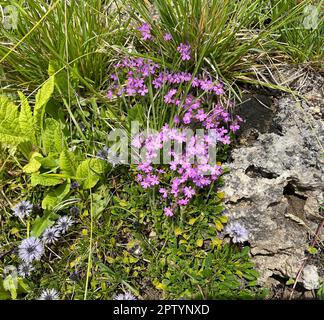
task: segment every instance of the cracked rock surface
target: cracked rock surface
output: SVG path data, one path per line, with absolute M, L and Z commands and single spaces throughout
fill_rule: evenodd
M 323 121 L 316 110 L 323 113 L 323 78 L 319 77 L 316 83 L 311 86 L 311 90 L 322 97 L 315 104 L 308 101 L 296 101 L 291 95 L 285 94 L 272 101 L 267 98 L 260 103 L 256 103 L 263 97 L 255 97 L 241 106 L 239 112 L 246 120 L 240 138 L 240 142 L 231 154 L 231 160 L 227 165 L 230 169 L 230 173 L 224 176 L 224 191 L 226 195 L 226 204 L 230 221 L 240 221 L 249 232 L 249 241 L 253 258 L 260 275 L 259 281 L 261 285 L 270 286 L 273 282 L 273 276 L 286 279 L 295 277 L 306 255 L 306 251 L 317 229 L 323 218 L 320 208 L 320 201 L 324 199 L 323 192 L 323 154 L 321 157 L 324 133 Z M 319 266 L 320 277 L 324 277 L 323 266 Z M 309 276 L 306 282 L 305 288 L 309 288 Z M 324 238 L 323 232 L 319 235 L 323 242 Z

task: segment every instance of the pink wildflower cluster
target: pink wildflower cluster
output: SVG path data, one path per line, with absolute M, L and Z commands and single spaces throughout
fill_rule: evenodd
M 180 54 L 181 55 L 181 59 L 185 61 L 188 60 L 192 59 L 191 58 L 190 54 L 191 48 L 189 44 L 185 44 L 181 43 L 180 44 L 177 48 L 177 50 Z
M 178 206 L 186 206 L 192 198 L 197 192 L 198 189 L 208 186 L 219 178 L 223 171 L 220 165 L 211 163 L 208 151 L 211 146 L 216 146 L 216 143 L 230 144 L 229 130 L 223 126 L 231 121 L 228 113 L 219 104 L 209 113 L 205 113 L 202 103 L 191 96 L 189 96 L 182 107 L 186 112 L 182 119 L 178 118 L 181 128 L 170 128 L 166 123 L 160 132 L 144 136 L 144 134 L 137 135 L 133 140 L 132 145 L 144 151 L 142 161 L 138 166 L 140 172 L 137 177 L 137 181 L 146 189 L 161 184 L 164 184 L 158 189 L 162 199 L 167 205 L 163 210 L 167 216 L 173 216 L 173 209 Z M 154 165 L 154 161 L 160 154 L 166 144 L 173 144 L 182 145 L 185 144 L 180 153 L 173 149 L 169 153 L 171 160 L 168 164 L 168 170 L 164 170 Z M 199 125 L 204 129 L 211 128 L 209 134 L 205 133 L 202 137 L 192 136 L 187 136 L 185 128 Z M 166 182 L 166 177 L 170 171 L 173 173 L 171 181 Z M 240 118 L 238 118 L 235 123 L 239 127 Z M 188 116 L 190 113 L 190 118 L 187 122 Z
M 126 58 L 116 64 L 115 68 L 119 71 L 118 76 L 116 74 L 112 75 L 113 84 L 110 88 L 107 94 L 108 99 L 112 99 L 114 95 L 119 96 L 123 94 L 130 96 L 135 96 L 137 95 L 144 96 L 149 92 L 145 82 L 151 77 L 153 86 L 156 89 L 162 88 L 165 85 L 178 85 L 192 81 L 192 88 L 200 89 L 205 92 L 220 95 L 224 94 L 224 89 L 223 84 L 214 80 L 209 77 L 193 77 L 192 73 L 184 72 L 171 72 L 167 70 L 159 72 L 160 66 L 149 59 L 135 58 L 129 57 L 131 58 Z M 178 106 L 181 102 L 180 96 L 176 94 L 178 89 L 172 88 L 164 97 L 166 103 L 169 104 L 174 103 Z
M 152 39 L 151 30 L 151 26 L 149 24 L 145 23 L 141 25 L 138 29 L 138 32 L 139 30 L 141 34 L 143 39 L 145 40 L 149 40 Z
M 126 77 L 125 85 L 120 85 L 117 75 L 112 75 L 112 79 L 114 83 L 108 91 L 107 96 L 110 100 L 115 95 L 120 96 L 125 93 L 127 96 L 135 96 L 137 95 L 144 96 L 148 93 L 148 89 L 145 83 L 145 81 L 149 76 L 153 76 L 160 67 L 149 59 L 145 60 L 142 58 L 126 58 L 119 62 L 115 66 L 117 70 L 127 70 Z
M 238 116 L 233 122 L 229 113 L 218 103 L 209 103 L 224 92 L 223 84 L 214 80 L 210 76 L 196 77 L 189 73 L 183 72 L 171 72 L 167 70 L 162 72 L 160 66 L 147 59 L 137 58 L 126 58 L 117 64 L 116 68 L 118 76 L 113 77 L 114 82 L 108 93 L 109 97 L 122 94 L 133 96 L 145 96 L 148 92 L 148 81 L 152 81 L 153 87 L 158 90 L 162 87 L 168 88 L 163 97 L 165 105 L 178 107 L 178 113 L 173 120 L 177 128 L 172 128 L 166 123 L 158 133 L 141 133 L 132 138 L 132 146 L 142 151 L 138 168 L 140 172 L 137 176 L 137 180 L 144 189 L 160 186 L 159 191 L 162 201 L 165 205 L 164 212 L 166 216 L 173 216 L 175 207 L 187 205 L 200 189 L 208 186 L 218 179 L 223 172 L 221 166 L 211 159 L 209 151 L 211 147 L 230 144 L 230 133 L 239 129 L 242 119 Z M 161 153 L 166 145 L 174 146 L 168 149 L 169 160 L 166 165 L 158 165 Z M 203 135 L 188 135 L 189 129 L 202 129 Z M 181 83 L 191 83 L 190 93 L 184 93 Z M 211 110 L 206 105 L 214 105 Z M 176 144 L 180 149 L 176 150 Z
M 172 39 L 172 35 L 169 33 L 165 33 L 163 37 L 165 41 L 171 41 Z
M 153 35 L 152 37 L 151 30 L 152 28 L 149 24 L 145 23 L 144 23 L 136 30 L 140 31 L 142 39 L 145 40 L 153 40 Z M 165 33 L 163 36 L 164 41 L 171 41 L 172 39 L 172 35 L 169 33 Z
M 178 47 L 177 46 L 177 50 L 180 54 L 183 61 L 187 61 L 191 59 L 191 47 L 189 44 L 185 43 L 180 43 Z M 140 31 L 142 39 L 146 41 L 147 40 L 153 40 L 153 35 L 152 37 L 151 31 L 152 27 L 148 24 L 144 23 L 136 30 Z M 166 32 L 163 36 L 164 41 L 168 42 L 172 40 L 173 39 L 171 34 Z

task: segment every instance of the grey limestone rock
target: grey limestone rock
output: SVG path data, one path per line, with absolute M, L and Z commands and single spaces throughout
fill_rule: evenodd
M 272 282 L 270 277 L 275 276 L 286 278 L 295 277 L 303 261 L 309 243 L 323 217 L 320 211 L 320 202 L 323 198 L 323 155 L 321 155 L 324 135 L 323 121 L 309 111 L 310 105 L 303 101 L 297 101 L 291 95 L 282 95 L 272 105 L 269 120 L 264 122 L 268 129 L 263 132 L 260 128 L 256 129 L 256 138 L 247 144 L 243 142 L 232 150 L 231 159 L 227 164 L 231 173 L 224 175 L 224 191 L 226 195 L 226 203 L 230 220 L 242 222 L 248 230 L 252 256 L 258 270 L 261 274 L 259 281 L 263 286 Z M 304 276 L 304 282 L 305 288 L 310 288 L 315 276 L 310 281 L 306 270 L 306 281 Z M 248 128 L 249 118 L 244 126 Z M 324 241 L 323 232 L 320 236 Z

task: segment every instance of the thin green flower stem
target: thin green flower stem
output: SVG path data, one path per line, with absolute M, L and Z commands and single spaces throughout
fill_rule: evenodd
M 63 96 L 63 94 L 61 90 L 57 84 L 56 83 L 56 88 L 57 88 L 62 97 L 63 102 L 72 120 L 80 134 L 83 140 L 89 148 L 90 144 L 83 133 L 78 123 L 73 114 L 69 104 Z

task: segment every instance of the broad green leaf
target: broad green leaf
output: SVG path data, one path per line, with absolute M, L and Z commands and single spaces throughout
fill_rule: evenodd
M 189 225 L 192 225 L 197 221 L 198 217 L 194 218 L 190 218 L 189 223 L 188 221 Z
M 42 202 L 42 208 L 44 209 L 48 209 L 48 210 L 52 209 L 64 199 L 69 192 L 70 190 L 70 183 L 67 182 L 62 185 L 58 186 L 57 188 L 48 192 L 47 193 L 44 198 Z
M 26 280 L 27 279 L 19 278 L 18 279 L 18 288 L 17 292 L 20 294 L 21 293 L 26 293 L 30 291 L 30 288 Z
M 13 279 L 15 278 L 10 274 L 11 275 L 7 275 L 5 279 L 3 281 L 3 286 L 5 290 L 10 292 L 11 296 L 11 297 L 14 301 L 17 297 L 17 290 L 18 284 L 17 279 Z
M 16 146 L 20 143 L 29 140 L 29 137 L 24 134 L 20 129 L 19 122 L 19 118 L 18 107 L 13 103 L 5 96 L 0 96 L 0 142 L 9 145 Z
M 5 290 L 5 289 L 3 285 L 3 281 L 0 277 L 0 300 L 9 300 L 11 296 L 9 292 Z
M 63 149 L 64 141 L 63 143 L 62 131 L 59 122 L 53 119 L 46 119 L 45 122 L 45 129 L 42 135 L 42 139 L 44 151 L 47 154 L 51 152 L 56 153 L 61 153 Z
M 36 94 L 36 98 L 34 110 L 34 124 L 38 131 L 39 131 L 42 126 L 42 121 L 45 110 L 46 105 L 53 93 L 55 80 L 54 76 L 50 76 L 48 80 L 47 80 Z
M 54 76 L 56 71 L 55 65 L 54 61 L 50 61 L 48 67 L 48 75 L 50 76 Z
M 160 290 L 166 290 L 167 288 L 168 287 L 164 284 L 160 282 L 156 279 L 152 281 L 154 282 L 153 283 L 156 288 Z
M 215 222 L 215 226 L 217 231 L 222 231 L 224 227 L 222 223 L 218 220 L 216 221 Z
M 174 232 L 176 236 L 181 235 L 183 232 L 183 230 L 179 227 L 175 227 Z
M 33 149 L 33 145 L 31 141 L 24 141 L 26 142 L 21 142 L 18 147 L 19 149 L 19 150 L 25 158 L 27 160 L 31 159 L 30 158 L 30 154 L 33 153 L 34 147 Z
M 51 97 L 54 91 L 54 87 L 55 79 L 53 75 L 46 80 L 46 81 L 38 91 L 36 95 L 35 108 L 34 112 L 37 111 L 45 105 L 46 105 L 49 100 Z
M 70 152 L 68 150 L 64 149 L 61 153 L 59 161 L 60 167 L 64 174 L 68 175 L 70 177 L 74 177 L 76 172 L 76 169 L 74 155 Z
M 228 217 L 226 216 L 220 216 L 219 219 L 221 223 L 227 223 L 228 221 Z
M 224 199 L 225 195 L 225 193 L 223 192 L 219 192 L 218 194 L 217 192 L 217 197 L 220 199 Z
M 50 153 L 47 157 L 43 158 L 38 160 L 41 164 L 43 168 L 47 169 L 51 169 L 59 167 L 59 162 L 57 158 L 55 158 L 55 154 Z
M 23 172 L 28 173 L 32 173 L 36 172 L 40 169 L 41 165 L 41 163 L 35 158 L 42 158 L 42 155 L 40 153 L 36 152 L 34 152 L 31 157 L 29 163 L 24 166 L 23 168 Z
M 100 179 L 100 175 L 104 172 L 104 163 L 102 160 L 96 159 L 87 159 L 80 164 L 77 169 L 76 176 L 77 180 L 81 186 L 85 189 L 89 189 L 95 186 L 99 180 Z
M 224 206 L 222 204 L 215 206 L 215 210 L 214 208 L 215 214 L 218 214 L 224 211 Z
M 58 218 L 59 216 L 54 213 L 50 211 L 45 211 L 44 215 L 41 217 L 37 216 L 32 226 L 31 232 L 31 236 L 34 237 L 40 237 L 41 235 L 47 228 L 52 226 L 55 222 L 54 220 Z
M 198 247 L 202 247 L 203 243 L 204 243 L 203 239 L 197 239 L 196 244 Z
M 20 98 L 21 102 L 21 107 L 19 115 L 19 125 L 22 133 L 31 138 L 29 139 L 34 143 L 36 143 L 34 125 L 33 115 L 29 104 L 26 97 L 25 96 L 22 92 L 18 91 L 18 94 Z
M 31 177 L 31 185 L 34 186 L 38 185 L 47 186 L 53 186 L 59 184 L 63 182 L 63 178 L 56 176 L 58 175 L 50 174 L 39 174 L 33 173 Z

